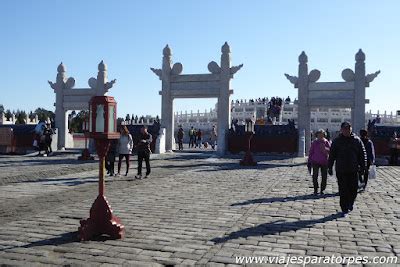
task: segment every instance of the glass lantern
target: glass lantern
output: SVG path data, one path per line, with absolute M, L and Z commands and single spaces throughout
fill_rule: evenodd
M 107 96 L 95 96 L 90 100 L 89 107 L 89 130 L 91 137 L 95 138 L 108 139 L 115 139 L 120 136 L 117 132 L 116 121 L 116 102 L 113 97 Z

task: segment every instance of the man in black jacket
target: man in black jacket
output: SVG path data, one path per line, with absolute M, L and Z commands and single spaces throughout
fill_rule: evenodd
M 338 183 L 340 199 L 340 204 L 343 216 L 347 216 L 348 213 L 353 210 L 353 206 L 357 195 L 358 185 L 358 176 L 360 172 L 364 174 L 366 167 L 367 155 L 363 144 L 360 138 L 355 135 L 352 131 L 351 124 L 348 122 L 343 122 L 341 125 L 340 135 L 333 141 L 330 152 L 329 158 L 328 171 L 329 175 L 333 175 L 332 166 L 336 160 L 335 169 Z
M 150 156 L 151 152 L 150 145 L 152 142 L 152 136 L 147 130 L 147 128 L 148 127 L 144 126 L 141 128 L 141 132 L 139 137 L 139 141 L 137 146 L 138 158 L 138 173 L 135 177 L 135 178 L 140 179 L 142 179 L 142 166 L 143 160 L 145 160 L 146 166 L 146 174 L 145 178 L 147 178 L 149 175 L 151 171 L 150 162 Z

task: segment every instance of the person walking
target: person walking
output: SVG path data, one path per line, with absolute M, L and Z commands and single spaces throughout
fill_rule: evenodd
M 312 167 L 312 174 L 314 190 L 314 195 L 317 195 L 318 191 L 318 181 L 319 169 L 321 172 L 322 179 L 321 183 L 320 194 L 323 195 L 326 188 L 327 180 L 328 160 L 330 149 L 330 142 L 326 139 L 326 135 L 325 130 L 321 129 L 316 132 L 316 139 L 312 142 L 309 153 L 309 161 Z
M 390 153 L 390 164 L 396 166 L 398 163 L 398 155 L 397 144 L 398 140 L 397 136 L 397 132 L 393 132 L 392 138 L 391 136 L 389 143 Z
M 340 205 L 343 217 L 347 216 L 349 212 L 353 210 L 355 200 L 357 196 L 358 184 L 358 178 L 359 172 L 365 172 L 367 158 L 365 149 L 363 143 L 359 137 L 352 133 L 352 128 L 350 122 L 342 122 L 339 136 L 335 138 L 331 146 L 328 163 L 328 174 L 333 175 L 332 169 L 335 162 L 335 170 L 338 183 L 340 199 Z
M 121 166 L 123 158 L 125 158 L 126 164 L 126 171 L 125 176 L 127 176 L 129 171 L 129 162 L 133 147 L 133 139 L 126 126 L 121 126 L 120 131 L 121 136 L 120 137 L 118 144 L 119 157 L 118 166 L 118 171 L 117 176 L 121 176 L 120 175 Z
M 182 127 L 180 127 L 178 131 L 177 137 L 178 139 L 178 150 L 183 150 L 183 145 L 184 131 Z
M 152 142 L 152 136 L 147 130 L 147 126 L 142 126 L 141 131 L 137 148 L 138 154 L 138 170 L 137 174 L 134 178 L 141 179 L 142 179 L 142 166 L 143 160 L 145 160 L 146 168 L 146 174 L 144 178 L 148 177 L 151 171 L 150 162 L 150 156 L 151 152 L 150 145 Z
M 360 137 L 364 145 L 366 151 L 367 157 L 367 163 L 364 174 L 360 173 L 359 178 L 360 184 L 363 190 L 365 190 L 367 185 L 369 173 L 369 170 L 370 166 L 374 164 L 375 160 L 375 151 L 373 143 L 369 138 L 368 135 L 368 131 L 364 129 L 360 129 Z

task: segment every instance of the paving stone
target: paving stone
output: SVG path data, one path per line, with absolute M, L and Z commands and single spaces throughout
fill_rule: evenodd
M 400 249 L 399 199 L 400 195 L 400 169 L 388 167 L 377 168 L 380 179 L 371 180 L 369 190 L 357 197 L 355 209 L 348 218 L 336 218 L 331 216 L 340 210 L 335 179 L 329 179 L 325 197 L 310 197 L 312 182 L 304 165 L 293 165 L 294 159 L 274 159 L 270 157 L 256 156 L 260 163 L 256 168 L 240 168 L 236 156 L 209 160 L 210 154 L 181 155 L 177 153 L 163 156 L 152 163 L 154 167 L 151 178 L 140 181 L 121 178 L 106 179 L 106 195 L 116 215 L 121 218 L 126 230 L 126 238 L 119 240 L 76 242 L 76 232 L 81 218 L 87 218 L 97 192 L 96 164 L 81 168 L 70 160 L 64 166 L 71 166 L 72 172 L 57 171 L 57 166 L 40 165 L 56 174 L 40 177 L 43 172 L 36 167 L 25 173 L 14 166 L 30 164 L 17 156 L 13 167 L 4 167 L 7 159 L 0 156 L 0 168 L 12 168 L 16 183 L 11 183 L 0 174 L 0 208 L 0 262 L 32 266 L 45 264 L 83 266 L 92 264 L 98 266 L 118 266 L 209 265 L 235 264 L 235 256 L 271 256 L 304 255 L 327 256 L 335 255 L 350 256 L 355 255 L 382 256 L 399 255 Z

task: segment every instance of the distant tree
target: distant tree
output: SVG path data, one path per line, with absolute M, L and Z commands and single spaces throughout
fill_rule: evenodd
M 43 108 L 38 108 L 34 111 L 34 115 L 37 115 L 39 121 L 46 121 L 49 117 L 51 121 L 53 121 L 55 120 L 55 116 L 54 112 L 47 110 Z
M 33 120 L 35 118 L 35 114 L 31 111 L 30 110 L 28 117 L 29 120 Z
M 131 119 L 129 114 L 127 114 L 125 118 L 126 121 L 130 121 Z
M 124 120 L 123 118 L 119 117 L 117 119 L 117 128 L 119 128 Z
M 79 133 L 83 132 L 83 124 L 85 120 L 88 116 L 88 111 L 86 110 L 82 110 L 77 113 L 75 111 L 71 112 L 71 118 L 69 128 L 71 132 L 79 132 Z
M 11 120 L 10 119 L 12 116 L 12 111 L 11 113 L 10 109 L 7 109 L 5 112 L 5 116 L 7 120 Z
M 0 115 L 4 113 L 5 110 L 3 105 L 1 103 L 0 105 Z
M 26 120 L 26 115 L 27 115 L 25 111 L 21 110 L 18 109 L 15 116 L 16 116 L 16 119 L 15 124 L 26 124 L 25 118 Z

